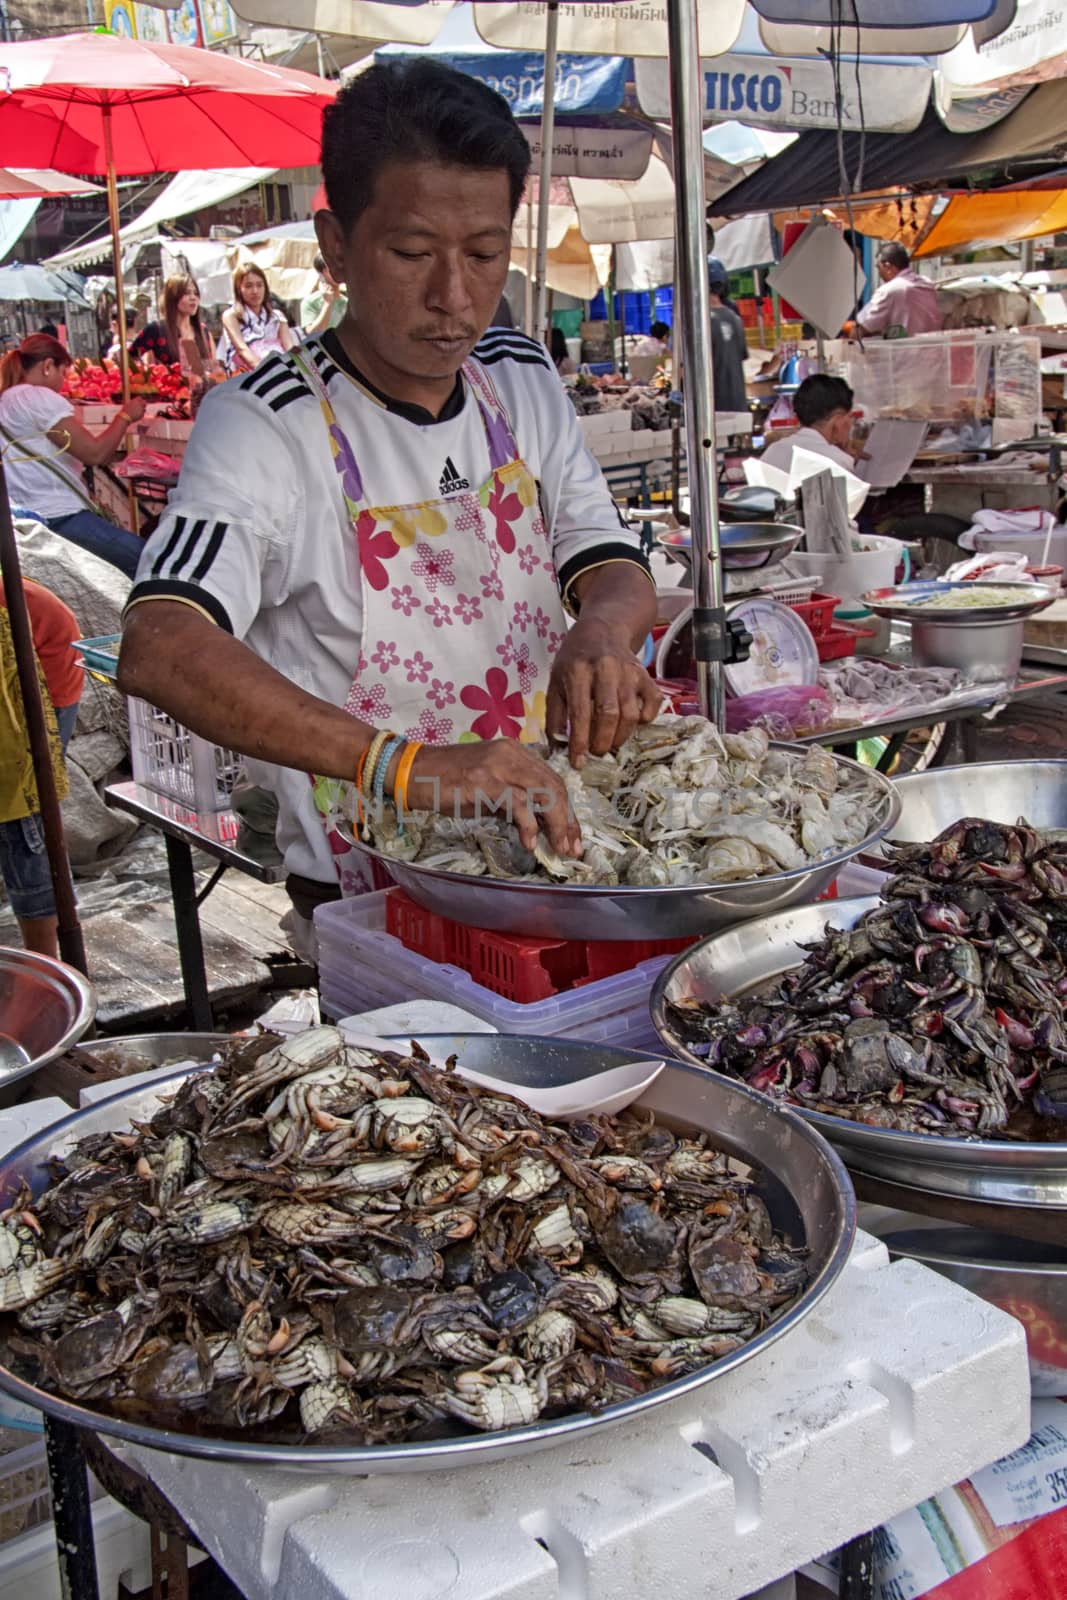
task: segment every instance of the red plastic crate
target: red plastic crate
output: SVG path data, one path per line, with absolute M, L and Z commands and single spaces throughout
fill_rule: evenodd
M 837 624 L 828 633 L 815 639 L 820 662 L 838 659 L 854 654 L 858 639 L 872 637 L 872 630 Z
M 401 889 L 392 888 L 386 898 L 386 929 L 406 946 L 433 961 L 458 967 L 488 989 L 518 1003 L 529 1003 L 624 972 L 653 957 L 678 952 L 695 941 L 688 938 L 652 941 L 557 941 L 525 939 L 455 923 L 414 903 Z
M 816 641 L 830 633 L 834 627 L 834 610 L 841 602 L 839 597 L 816 592 L 805 601 L 789 605 L 806 623 Z

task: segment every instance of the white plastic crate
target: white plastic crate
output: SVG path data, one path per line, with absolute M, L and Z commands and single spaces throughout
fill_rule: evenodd
M 655 957 L 630 970 L 526 1005 L 508 1000 L 474 981 L 470 975 L 455 966 L 436 963 L 408 948 L 386 932 L 385 892 L 377 892 L 320 906 L 314 918 L 319 947 L 319 978 L 322 1013 L 333 1020 L 420 997 L 454 1004 L 486 1021 L 502 1033 L 570 1037 L 655 1050 L 657 1043 L 648 1008 L 653 980 L 672 957 Z
M 228 809 L 231 795 L 241 770 L 243 758 L 233 751 L 215 745 L 193 733 L 163 711 L 140 698 L 130 697 L 128 703 L 132 767 L 136 782 L 177 802 L 192 812 L 213 813 Z

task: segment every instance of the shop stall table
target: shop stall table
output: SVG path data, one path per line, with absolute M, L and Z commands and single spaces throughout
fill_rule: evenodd
M 960 760 L 970 762 L 977 760 L 977 731 L 979 720 L 987 716 L 993 708 L 1028 700 L 1048 692 L 1067 691 L 1067 671 L 1024 664 L 1013 684 L 1007 685 L 976 686 L 974 697 L 945 707 L 918 708 L 898 716 L 796 737 L 796 742 L 846 750 L 862 740 L 883 737 L 889 741 L 877 765 L 879 771 L 889 771 L 910 731 L 942 724 L 957 726 L 962 747 Z M 910 665 L 910 655 L 906 643 L 878 658 L 894 666 Z
M 165 842 L 184 993 L 192 1030 L 209 1033 L 214 1025 L 210 1002 L 198 908 L 227 868 L 235 868 L 260 882 L 271 884 L 285 879 L 283 864 L 266 864 L 236 848 L 238 822 L 230 810 L 212 814 L 193 812 L 137 783 L 129 782 L 110 785 L 104 793 L 106 803 L 162 833 Z M 197 894 L 192 853 L 197 848 L 220 863 L 204 890 Z

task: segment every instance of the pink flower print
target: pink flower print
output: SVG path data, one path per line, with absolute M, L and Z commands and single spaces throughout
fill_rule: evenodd
M 455 703 L 454 682 L 450 679 L 444 681 L 434 678 L 431 683 L 427 696 L 438 710 L 442 710 Z
M 379 528 L 371 512 L 361 512 L 356 523 L 356 534 L 362 569 L 370 586 L 377 591 L 383 591 L 388 585 L 388 574 L 384 563 L 396 555 L 399 548 L 389 528 Z
M 461 691 L 460 700 L 467 708 L 481 712 L 471 726 L 471 731 L 483 740 L 501 737 L 516 738 L 521 731 L 524 710 L 522 694 L 517 690 L 509 690 L 506 670 L 493 666 L 485 674 L 485 687 L 470 684 Z
M 530 544 L 522 548 L 518 554 L 519 563 L 523 572 L 528 575 L 532 575 L 540 563 L 541 559 L 534 546 Z
M 354 685 L 346 705 L 348 712 L 364 721 L 374 723 L 385 723 L 391 714 L 391 706 L 387 700 L 384 686 L 380 682 L 372 685 Z
M 453 608 L 454 613 L 459 616 L 465 625 L 471 625 L 477 620 L 482 620 L 483 614 L 479 598 L 459 593 L 457 597 L 457 603 Z M 499 586 L 498 577 L 496 581 Z
M 481 542 L 485 543 L 485 530 L 481 507 L 478 497 L 474 492 L 460 496 L 463 509 L 454 516 L 453 525 L 456 532 L 473 532 Z
M 409 617 L 414 609 L 421 607 L 422 603 L 408 583 L 401 587 L 393 586 L 391 590 L 392 600 L 392 609 L 402 611 L 405 617 Z
M 410 740 L 416 740 L 424 743 L 440 745 L 449 743 L 452 737 L 453 719 L 436 717 L 429 709 L 424 709 L 415 724 L 404 731 L 404 737 Z
M 356 672 L 356 678 L 361 677 L 368 669 L 369 664 L 366 656 L 361 648 L 358 660 Z
M 521 600 L 514 605 L 512 619 L 512 627 L 517 628 L 524 633 L 528 626 L 532 626 L 533 620 L 530 614 L 529 603 Z
M 427 616 L 432 619 L 435 627 L 452 626 L 452 620 L 451 609 L 446 602 L 439 597 L 435 597 L 426 607 Z
M 498 572 L 494 571 L 480 577 L 479 581 L 485 598 L 503 601 L 504 596 L 502 583 Z
M 408 683 L 418 682 L 424 684 L 428 681 L 430 673 L 433 669 L 433 662 L 423 656 L 422 651 L 415 651 L 412 657 L 405 658 L 403 664 L 407 672 L 407 679 Z
M 399 651 L 394 641 L 379 640 L 371 657 L 371 661 L 378 666 L 379 671 L 384 675 L 393 667 L 399 664 L 400 658 Z
M 522 503 L 517 493 L 508 491 L 506 486 L 495 477 L 489 491 L 487 509 L 494 518 L 495 524 L 495 536 L 501 550 L 508 554 L 514 551 L 516 543 L 512 525 L 523 516 L 523 508 Z
M 439 586 L 453 587 L 456 581 L 454 570 L 454 554 L 447 550 L 436 550 L 428 544 L 417 544 L 417 558 L 411 565 L 412 576 L 421 578 L 431 594 L 435 594 Z
M 548 650 L 549 654 L 554 655 L 559 651 L 566 636 L 564 632 L 559 632 L 551 630 L 548 636 Z
M 538 676 L 537 669 L 531 659 L 529 643 L 522 641 L 518 646 L 514 648 L 513 661 L 518 672 L 522 694 L 525 696 L 531 693 Z
M 504 642 L 496 647 L 496 653 L 500 656 L 505 667 L 511 665 L 517 658 L 517 649 L 512 635 L 508 633 L 505 637 Z
M 531 530 L 534 536 L 547 540 L 549 536 L 546 524 L 543 516 L 539 510 L 534 515 L 531 527 Z
M 538 606 L 534 614 L 533 621 L 538 637 L 542 639 L 549 635 L 550 623 L 550 619 L 547 613 L 539 606 Z

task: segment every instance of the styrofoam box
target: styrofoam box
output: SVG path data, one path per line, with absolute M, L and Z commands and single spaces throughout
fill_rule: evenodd
M 618 407 L 606 413 L 612 423 L 609 432 L 616 433 L 627 433 L 632 431 L 632 415 L 630 410 L 622 407 Z
M 612 422 L 612 413 L 595 413 L 581 416 L 579 420 L 584 433 L 588 436 L 593 437 L 605 435 L 613 431 Z
M 319 946 L 319 977 L 322 1012 L 332 1019 L 416 998 L 439 1000 L 454 1004 L 493 1024 L 502 1033 L 572 1037 L 656 1049 L 656 1037 L 648 1011 L 652 982 L 671 957 L 650 958 L 636 968 L 528 1005 L 511 1001 L 476 983 L 470 975 L 455 966 L 434 963 L 386 933 L 386 893 L 382 891 L 323 905 L 314 917 Z

